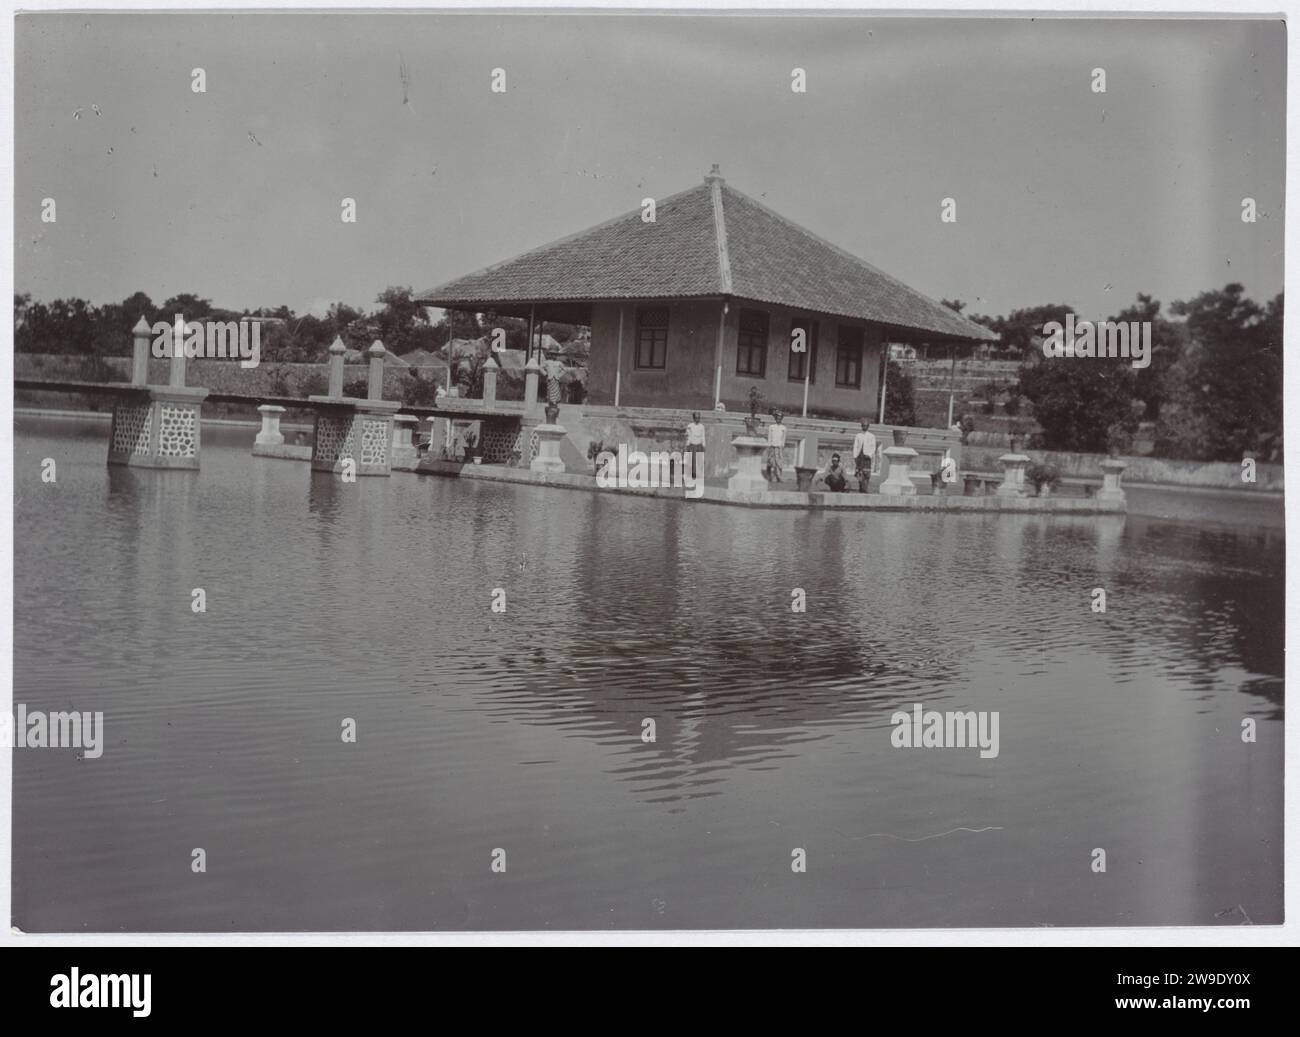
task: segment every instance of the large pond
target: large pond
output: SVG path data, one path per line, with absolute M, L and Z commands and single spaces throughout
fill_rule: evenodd
M 201 473 L 108 469 L 105 424 L 21 419 L 16 432 L 14 700 L 32 710 L 102 710 L 107 737 L 97 760 L 67 749 L 14 751 L 13 922 L 26 931 L 864 927 L 1228 924 L 1282 919 L 1283 531 L 1235 519 L 1201 524 L 1153 518 L 778 512 L 401 475 L 346 485 L 301 463 L 251 458 L 252 430 L 205 429 Z M 919 703 L 930 710 L 998 711 L 999 752 L 894 747 L 890 715 Z M 57 460 L 57 483 L 41 482 L 44 457 Z M 206 613 L 191 611 L 193 589 L 204 588 Z M 1094 587 L 1106 590 L 1106 612 L 1093 612 Z M 806 593 L 807 612 L 791 612 L 795 588 Z M 206 872 L 192 870 L 194 849 L 205 850 Z

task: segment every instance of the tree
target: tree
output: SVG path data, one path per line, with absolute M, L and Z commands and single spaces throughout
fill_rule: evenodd
M 424 306 L 414 301 L 412 289 L 408 287 L 390 286 L 381 292 L 375 300 L 382 305 L 373 315 L 378 327 L 380 339 L 389 350 L 398 355 L 410 351 L 412 334 L 417 327 L 428 326 L 428 317 Z
M 1282 441 L 1282 327 L 1284 300 L 1280 293 L 1263 308 L 1245 296 L 1243 285 L 1232 283 L 1218 291 L 1202 293 L 1190 301 L 1174 303 L 1170 312 L 1185 319 L 1187 341 L 1182 355 L 1172 366 L 1168 380 L 1167 399 L 1157 430 L 1157 449 L 1168 456 L 1224 460 L 1238 460 L 1246 450 L 1272 459 L 1280 457 Z
M 886 370 L 885 412 L 883 423 L 893 425 L 916 426 L 914 391 L 912 379 L 896 361 L 889 359 Z
M 1124 358 L 1042 357 L 1040 348 L 1038 357 L 1025 363 L 1020 372 L 1017 391 L 1033 404 L 1035 417 L 1042 430 L 1041 446 L 1046 449 L 1104 452 L 1108 449 L 1113 433 L 1121 430 L 1130 435 L 1137 429 L 1138 421 L 1134 406 L 1136 378 L 1130 360 Z
M 996 351 L 1003 355 L 1027 360 L 1034 354 L 1041 355 L 1041 344 L 1044 325 L 1052 320 L 1064 325 L 1066 315 L 1074 310 L 1068 304 L 1048 304 L 1013 311 L 1009 316 L 992 318 L 980 316 L 969 318 L 999 333 L 1000 339 Z
M 1135 396 L 1144 404 L 1146 417 L 1156 419 L 1167 396 L 1169 372 L 1183 354 L 1185 339 L 1184 325 L 1161 318 L 1161 303 L 1148 294 L 1138 293 L 1136 302 L 1112 317 L 1111 321 L 1128 323 L 1135 322 L 1151 324 L 1151 354 L 1149 367 L 1136 370 Z
M 162 304 L 161 311 L 165 319 L 174 319 L 175 314 L 180 314 L 188 321 L 205 319 L 212 311 L 212 304 L 210 300 L 204 299 L 192 293 L 182 293 L 170 298 Z

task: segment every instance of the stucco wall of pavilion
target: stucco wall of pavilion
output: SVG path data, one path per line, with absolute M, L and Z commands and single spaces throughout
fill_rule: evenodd
M 808 411 L 851 419 L 866 415 L 874 421 L 878 413 L 880 363 L 883 340 L 880 327 L 861 321 L 842 320 L 788 308 L 730 299 L 724 328 L 721 398 L 729 411 L 748 410 L 748 394 L 755 384 L 764 395 L 763 413 L 777 407 L 796 416 L 802 409 L 804 382 L 788 378 L 792 319 L 805 318 L 819 324 L 819 340 L 808 398 Z M 628 406 L 712 409 L 714 399 L 715 357 L 721 303 L 720 299 L 662 302 L 595 303 L 593 307 L 587 391 L 592 404 L 611 405 L 614 401 L 616 371 L 621 370 L 619 403 Z M 636 368 L 637 309 L 646 306 L 667 306 L 669 310 L 666 356 L 663 369 Z M 768 315 L 766 377 L 736 373 L 740 310 L 758 310 Z M 863 330 L 861 377 L 858 388 L 835 386 L 836 358 L 841 326 Z M 623 317 L 622 363 L 617 363 L 620 313 Z

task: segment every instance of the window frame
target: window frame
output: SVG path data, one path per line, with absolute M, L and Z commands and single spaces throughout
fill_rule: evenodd
M 739 311 L 737 325 L 736 376 L 766 380 L 767 356 L 770 344 L 771 323 L 770 314 L 763 310 L 746 308 Z M 760 342 L 746 344 L 745 337 L 759 334 L 752 330 L 747 331 L 744 326 L 746 315 L 761 318 L 763 328 Z M 758 371 L 752 370 L 752 360 L 757 350 L 760 362 Z M 742 368 L 742 356 L 750 365 Z
M 665 371 L 671 318 L 671 307 L 665 306 L 640 306 L 636 308 L 636 330 L 633 348 L 633 369 L 639 371 Z M 662 325 L 646 323 L 645 315 L 659 310 L 663 311 L 664 316 Z M 642 350 L 645 332 L 650 332 L 649 346 L 650 350 L 650 363 L 642 363 Z M 656 345 L 661 346 L 660 363 L 654 364 Z M 662 342 L 658 341 L 662 334 Z
M 808 349 L 803 353 L 796 353 L 790 346 L 787 380 L 791 382 L 803 383 L 804 379 L 803 373 L 796 375 L 790 370 L 797 356 L 807 365 L 808 381 L 810 385 L 816 384 L 816 374 L 820 329 L 820 322 L 817 318 L 795 316 L 791 320 L 791 337 L 797 326 L 803 325 L 808 331 Z
M 837 338 L 837 345 L 835 375 L 835 387 L 845 389 L 861 391 L 863 381 L 866 338 L 865 328 L 849 325 L 841 325 Z M 842 380 L 841 374 L 846 357 L 850 359 L 854 369 L 855 377 L 853 381 Z M 849 342 L 844 341 L 845 336 L 854 340 Z M 851 353 L 856 353 L 856 357 L 852 357 Z

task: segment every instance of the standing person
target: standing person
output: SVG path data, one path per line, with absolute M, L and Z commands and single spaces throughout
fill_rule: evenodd
M 855 435 L 852 449 L 855 468 L 855 476 L 858 480 L 861 492 L 867 492 L 867 485 L 872 473 L 873 461 L 877 447 L 876 437 L 869 431 L 869 421 L 865 417 L 861 419 L 861 431 Z
M 706 448 L 706 434 L 699 412 L 692 412 L 692 420 L 686 427 L 686 449 L 690 475 L 694 478 L 702 478 L 703 464 L 700 459 Z
M 767 466 L 768 478 L 770 482 L 779 482 L 781 478 L 783 461 L 783 450 L 786 442 L 787 428 L 783 424 L 783 414 L 779 410 L 772 413 L 773 421 L 768 427 L 768 447 Z

